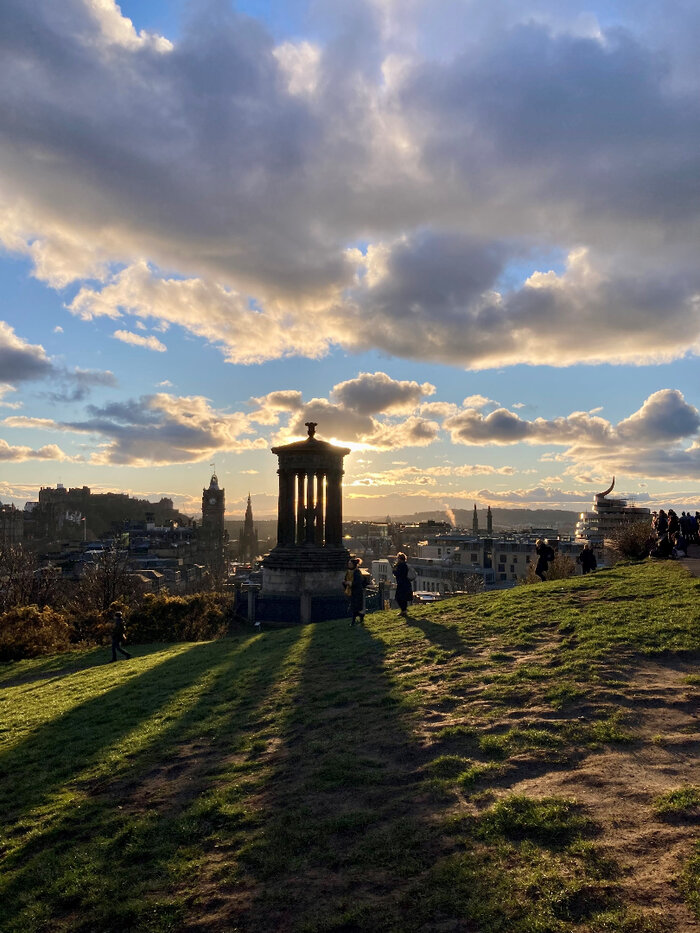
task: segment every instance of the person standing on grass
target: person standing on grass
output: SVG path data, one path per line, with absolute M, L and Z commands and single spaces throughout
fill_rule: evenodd
M 411 581 L 409 575 L 409 567 L 407 563 L 406 553 L 400 552 L 397 555 L 397 561 L 393 568 L 393 573 L 396 579 L 396 591 L 395 598 L 400 610 L 399 615 L 406 618 L 408 604 L 413 602 L 413 591 Z
M 132 656 L 122 648 L 122 642 L 126 641 L 126 633 L 125 624 L 122 612 L 115 612 L 111 639 L 112 655 L 111 662 L 117 662 L 117 651 L 128 659 Z
M 360 558 L 353 558 L 349 561 L 347 578 L 351 573 L 350 584 L 350 598 L 351 626 L 354 626 L 358 620 L 363 624 L 365 615 L 365 587 L 367 583 L 365 576 L 359 568 L 362 562 Z

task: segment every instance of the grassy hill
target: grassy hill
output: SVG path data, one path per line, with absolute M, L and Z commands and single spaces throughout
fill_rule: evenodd
M 700 585 L 676 564 L 648 564 L 416 608 L 407 622 L 388 611 L 369 616 L 364 627 L 351 628 L 346 620 L 255 634 L 244 632 L 219 642 L 136 647 L 134 659 L 109 665 L 107 649 L 0 666 L 0 929 L 4 931 L 428 931 L 645 933 L 692 930 L 700 910 L 700 850 L 695 838 L 700 809 L 697 764 L 700 636 L 697 607 Z

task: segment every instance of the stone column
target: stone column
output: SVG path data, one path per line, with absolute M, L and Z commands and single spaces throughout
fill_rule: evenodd
M 315 544 L 322 547 L 324 543 L 324 512 L 325 508 L 324 491 L 324 487 L 325 471 L 319 470 L 316 474 L 316 499 L 315 522 Z
M 289 470 L 278 470 L 279 479 L 278 526 L 278 536 L 277 541 L 278 545 L 287 546 L 293 545 L 294 541 L 295 527 L 294 496 L 294 475 Z
M 338 548 L 342 546 L 342 471 L 337 471 L 330 471 L 327 475 L 326 528 L 326 547 Z
M 305 520 L 305 530 L 304 543 L 309 544 L 314 544 L 315 534 L 315 513 L 314 490 L 314 483 L 315 475 L 313 471 L 309 470 L 306 474 L 306 497 Z
M 296 544 L 303 544 L 305 536 L 305 473 L 302 471 L 297 471 L 297 492 L 296 515 Z

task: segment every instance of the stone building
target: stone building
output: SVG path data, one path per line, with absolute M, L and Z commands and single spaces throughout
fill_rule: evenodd
M 14 545 L 22 543 L 24 536 L 24 514 L 22 510 L 17 509 L 14 505 L 9 504 L 7 505 L 0 505 L 0 545 L 7 546 Z
M 225 529 L 224 517 L 225 509 L 225 490 L 219 487 L 218 476 L 214 473 L 211 477 L 209 487 L 203 489 L 202 500 L 202 518 L 199 536 L 200 546 L 205 562 L 211 571 L 218 576 L 222 575 L 225 567 L 225 555 L 224 550 L 227 537 Z

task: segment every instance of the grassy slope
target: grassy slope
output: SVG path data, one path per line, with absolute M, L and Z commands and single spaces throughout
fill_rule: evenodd
M 0 668 L 0 806 L 4 827 L 0 843 L 0 930 L 19 930 L 338 930 L 626 931 L 630 933 L 669 929 L 661 916 L 628 906 L 617 868 L 598 842 L 600 827 L 576 801 L 509 796 L 508 789 L 523 775 L 568 768 L 610 743 L 639 742 L 624 690 L 634 666 L 645 656 L 698 656 L 697 583 L 675 564 L 644 564 L 568 581 L 445 602 L 417 610 L 407 625 L 392 612 L 372 615 L 365 628 L 350 628 L 345 621 L 237 637 L 214 643 L 141 647 L 132 661 L 104 665 L 106 651 L 26 662 Z M 687 901 L 697 909 L 700 854 L 685 867 L 681 882 Z

